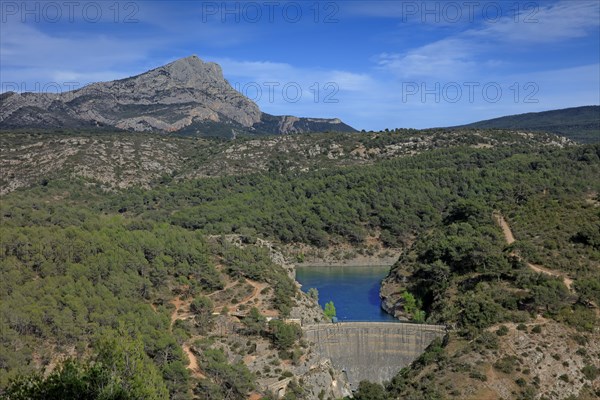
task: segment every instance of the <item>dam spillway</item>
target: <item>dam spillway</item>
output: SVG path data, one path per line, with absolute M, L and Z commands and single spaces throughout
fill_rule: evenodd
M 345 373 L 352 389 L 356 389 L 360 380 L 368 380 L 374 382 L 382 383 L 389 380 L 405 367 L 421 355 L 426 348 L 434 339 L 445 335 L 447 329 L 443 326 L 394 322 L 342 322 L 338 323 L 310 325 L 302 327 L 307 340 L 314 343 L 316 351 L 322 356 L 330 359 L 335 367 Z

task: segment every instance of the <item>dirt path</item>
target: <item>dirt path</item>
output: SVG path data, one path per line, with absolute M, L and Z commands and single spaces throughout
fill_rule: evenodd
M 176 320 L 180 319 L 179 314 L 180 309 L 184 306 L 185 302 L 178 297 L 173 299 L 170 303 L 174 305 L 175 307 L 171 315 L 170 322 L 170 328 L 172 331 L 172 328 Z
M 553 271 L 542 266 L 526 262 L 526 265 L 532 270 L 536 272 L 556 277 L 562 278 L 564 283 L 568 289 L 572 291 L 574 282 L 573 280 L 564 274 L 559 272 Z M 515 238 L 511 229 L 509 225 L 503 215 L 498 212 L 494 212 L 493 216 L 501 228 L 503 232 L 506 241 L 509 246 L 515 242 Z M 513 255 L 521 260 L 523 259 L 517 254 L 513 252 L 511 255 Z
M 189 307 L 190 301 L 183 301 L 180 297 L 176 297 L 169 302 L 174 305 L 175 308 L 171 314 L 170 323 L 171 332 L 174 324 L 177 320 L 183 320 L 187 319 L 192 315 L 189 311 L 187 312 L 181 312 L 185 307 Z M 200 370 L 197 358 L 191 350 L 190 343 L 194 338 L 192 337 L 189 341 L 182 344 L 182 349 L 189 359 L 189 363 L 187 367 L 191 372 L 193 376 L 199 379 L 205 378 L 205 375 Z
M 551 271 L 541 266 L 529 263 L 527 263 L 527 266 L 536 272 L 545 274 L 557 277 L 562 277 L 564 283 L 570 290 L 574 289 L 572 287 L 574 283 L 572 279 L 568 277 L 563 274 L 553 271 Z
M 189 309 L 192 300 L 183 300 L 179 297 L 176 297 L 169 302 L 175 307 L 171 314 L 170 321 L 170 327 L 171 331 L 177 320 L 184 320 L 193 316 Z M 182 349 L 189 359 L 189 363 L 187 367 L 193 376 L 199 379 L 207 378 L 202 372 L 199 366 L 198 359 L 191 349 L 190 343 L 198 337 L 191 337 L 190 339 L 182 344 Z M 258 297 L 260 293 L 267 285 L 266 283 L 260 283 L 247 280 L 247 283 L 253 287 L 252 293 L 245 297 L 238 305 L 249 303 Z M 232 282 L 223 289 L 224 290 L 235 285 L 236 284 Z M 216 312 L 223 307 L 216 307 L 215 310 Z M 213 295 L 218 292 L 215 292 L 210 295 Z
M 511 229 L 506 220 L 500 213 L 494 212 L 494 217 L 501 228 L 503 232 L 506 241 L 508 245 L 514 244 L 515 240 L 515 239 Z
M 247 283 L 253 286 L 253 293 L 252 293 L 244 298 L 240 303 L 240 304 L 244 304 L 248 303 L 256 298 L 257 298 L 260 293 L 267 285 L 264 283 L 260 283 L 248 280 Z
M 246 280 L 246 284 L 247 283 L 253 287 L 253 291 L 248 295 L 242 299 L 240 301 L 236 306 L 243 305 L 249 303 L 258 297 L 263 289 L 268 285 L 265 283 L 261 283 L 249 280 Z M 217 292 L 213 292 L 208 296 L 210 297 L 227 289 L 235 285 L 235 283 L 230 283 L 223 289 Z M 214 308 L 214 312 L 220 312 L 224 306 Z
M 221 290 L 215 291 L 207 295 L 207 297 L 212 297 L 233 287 L 238 283 L 234 281 L 231 282 L 228 282 Z
M 203 379 L 207 377 L 200 370 L 196 355 L 192 352 L 189 344 L 185 342 L 182 346 L 183 352 L 188 356 L 189 362 L 187 367 L 196 378 Z

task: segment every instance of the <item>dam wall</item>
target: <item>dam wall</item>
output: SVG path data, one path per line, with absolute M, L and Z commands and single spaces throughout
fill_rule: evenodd
M 303 326 L 306 339 L 314 344 L 316 351 L 323 357 L 329 358 L 337 369 L 345 373 L 352 389 L 356 389 L 360 380 L 367 380 L 380 383 L 389 380 L 398 373 L 400 369 L 407 366 L 422 354 L 425 349 L 434 339 L 445 335 L 447 329 L 443 326 L 394 322 L 342 322 L 336 323 Z

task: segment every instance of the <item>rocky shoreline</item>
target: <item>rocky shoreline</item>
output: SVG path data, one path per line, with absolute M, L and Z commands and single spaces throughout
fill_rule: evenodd
M 378 251 L 371 255 L 346 253 L 341 256 L 330 251 L 319 254 L 315 254 L 303 256 L 302 259 L 295 262 L 296 267 L 370 267 L 393 266 L 398 259 L 401 253 L 401 249 L 389 249 L 384 251 Z

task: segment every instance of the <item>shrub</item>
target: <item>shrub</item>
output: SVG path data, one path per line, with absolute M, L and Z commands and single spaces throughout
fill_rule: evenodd
M 358 400 L 385 400 L 389 398 L 383 386 L 379 384 L 366 381 L 361 381 L 358 388 L 357 392 L 354 394 L 354 398 Z
M 593 381 L 594 380 L 600 375 L 600 369 L 593 365 L 586 365 L 581 370 L 587 380 Z
M 492 333 L 488 332 L 483 332 L 480 336 L 479 335 L 475 341 L 475 342 L 477 346 L 481 346 L 485 349 L 493 350 L 498 349 L 499 345 L 498 339 L 497 336 Z
M 588 341 L 587 337 L 586 337 L 582 335 L 576 335 L 572 337 L 574 338 L 573 339 L 578 345 L 583 346 L 587 345 Z
M 324 311 L 325 316 L 331 320 L 334 317 L 336 317 L 336 309 L 334 304 L 333 301 L 330 301 L 325 304 Z
M 572 308 L 568 307 L 564 307 L 559 313 L 557 317 L 557 320 L 564 322 L 580 331 L 592 332 L 597 322 L 596 319 L 595 311 L 582 306 L 577 305 Z
M 514 356 L 506 356 L 501 359 L 497 360 L 493 365 L 494 368 L 500 371 L 508 374 L 512 372 L 513 372 L 514 369 L 517 363 L 517 358 Z
M 288 324 L 282 321 L 278 320 L 271 320 L 269 324 L 271 338 L 276 347 L 281 350 L 286 350 L 290 349 L 295 342 L 301 337 L 302 333 L 300 326 L 294 323 Z
M 528 383 L 523 378 L 519 378 L 515 380 L 515 382 L 518 386 L 523 387 Z
M 508 334 L 509 330 L 505 325 L 503 325 L 497 330 L 496 331 L 496 335 L 499 336 L 504 336 Z
M 470 378 L 476 379 L 484 382 L 487 381 L 487 376 L 484 374 L 478 371 L 471 371 L 469 375 Z

